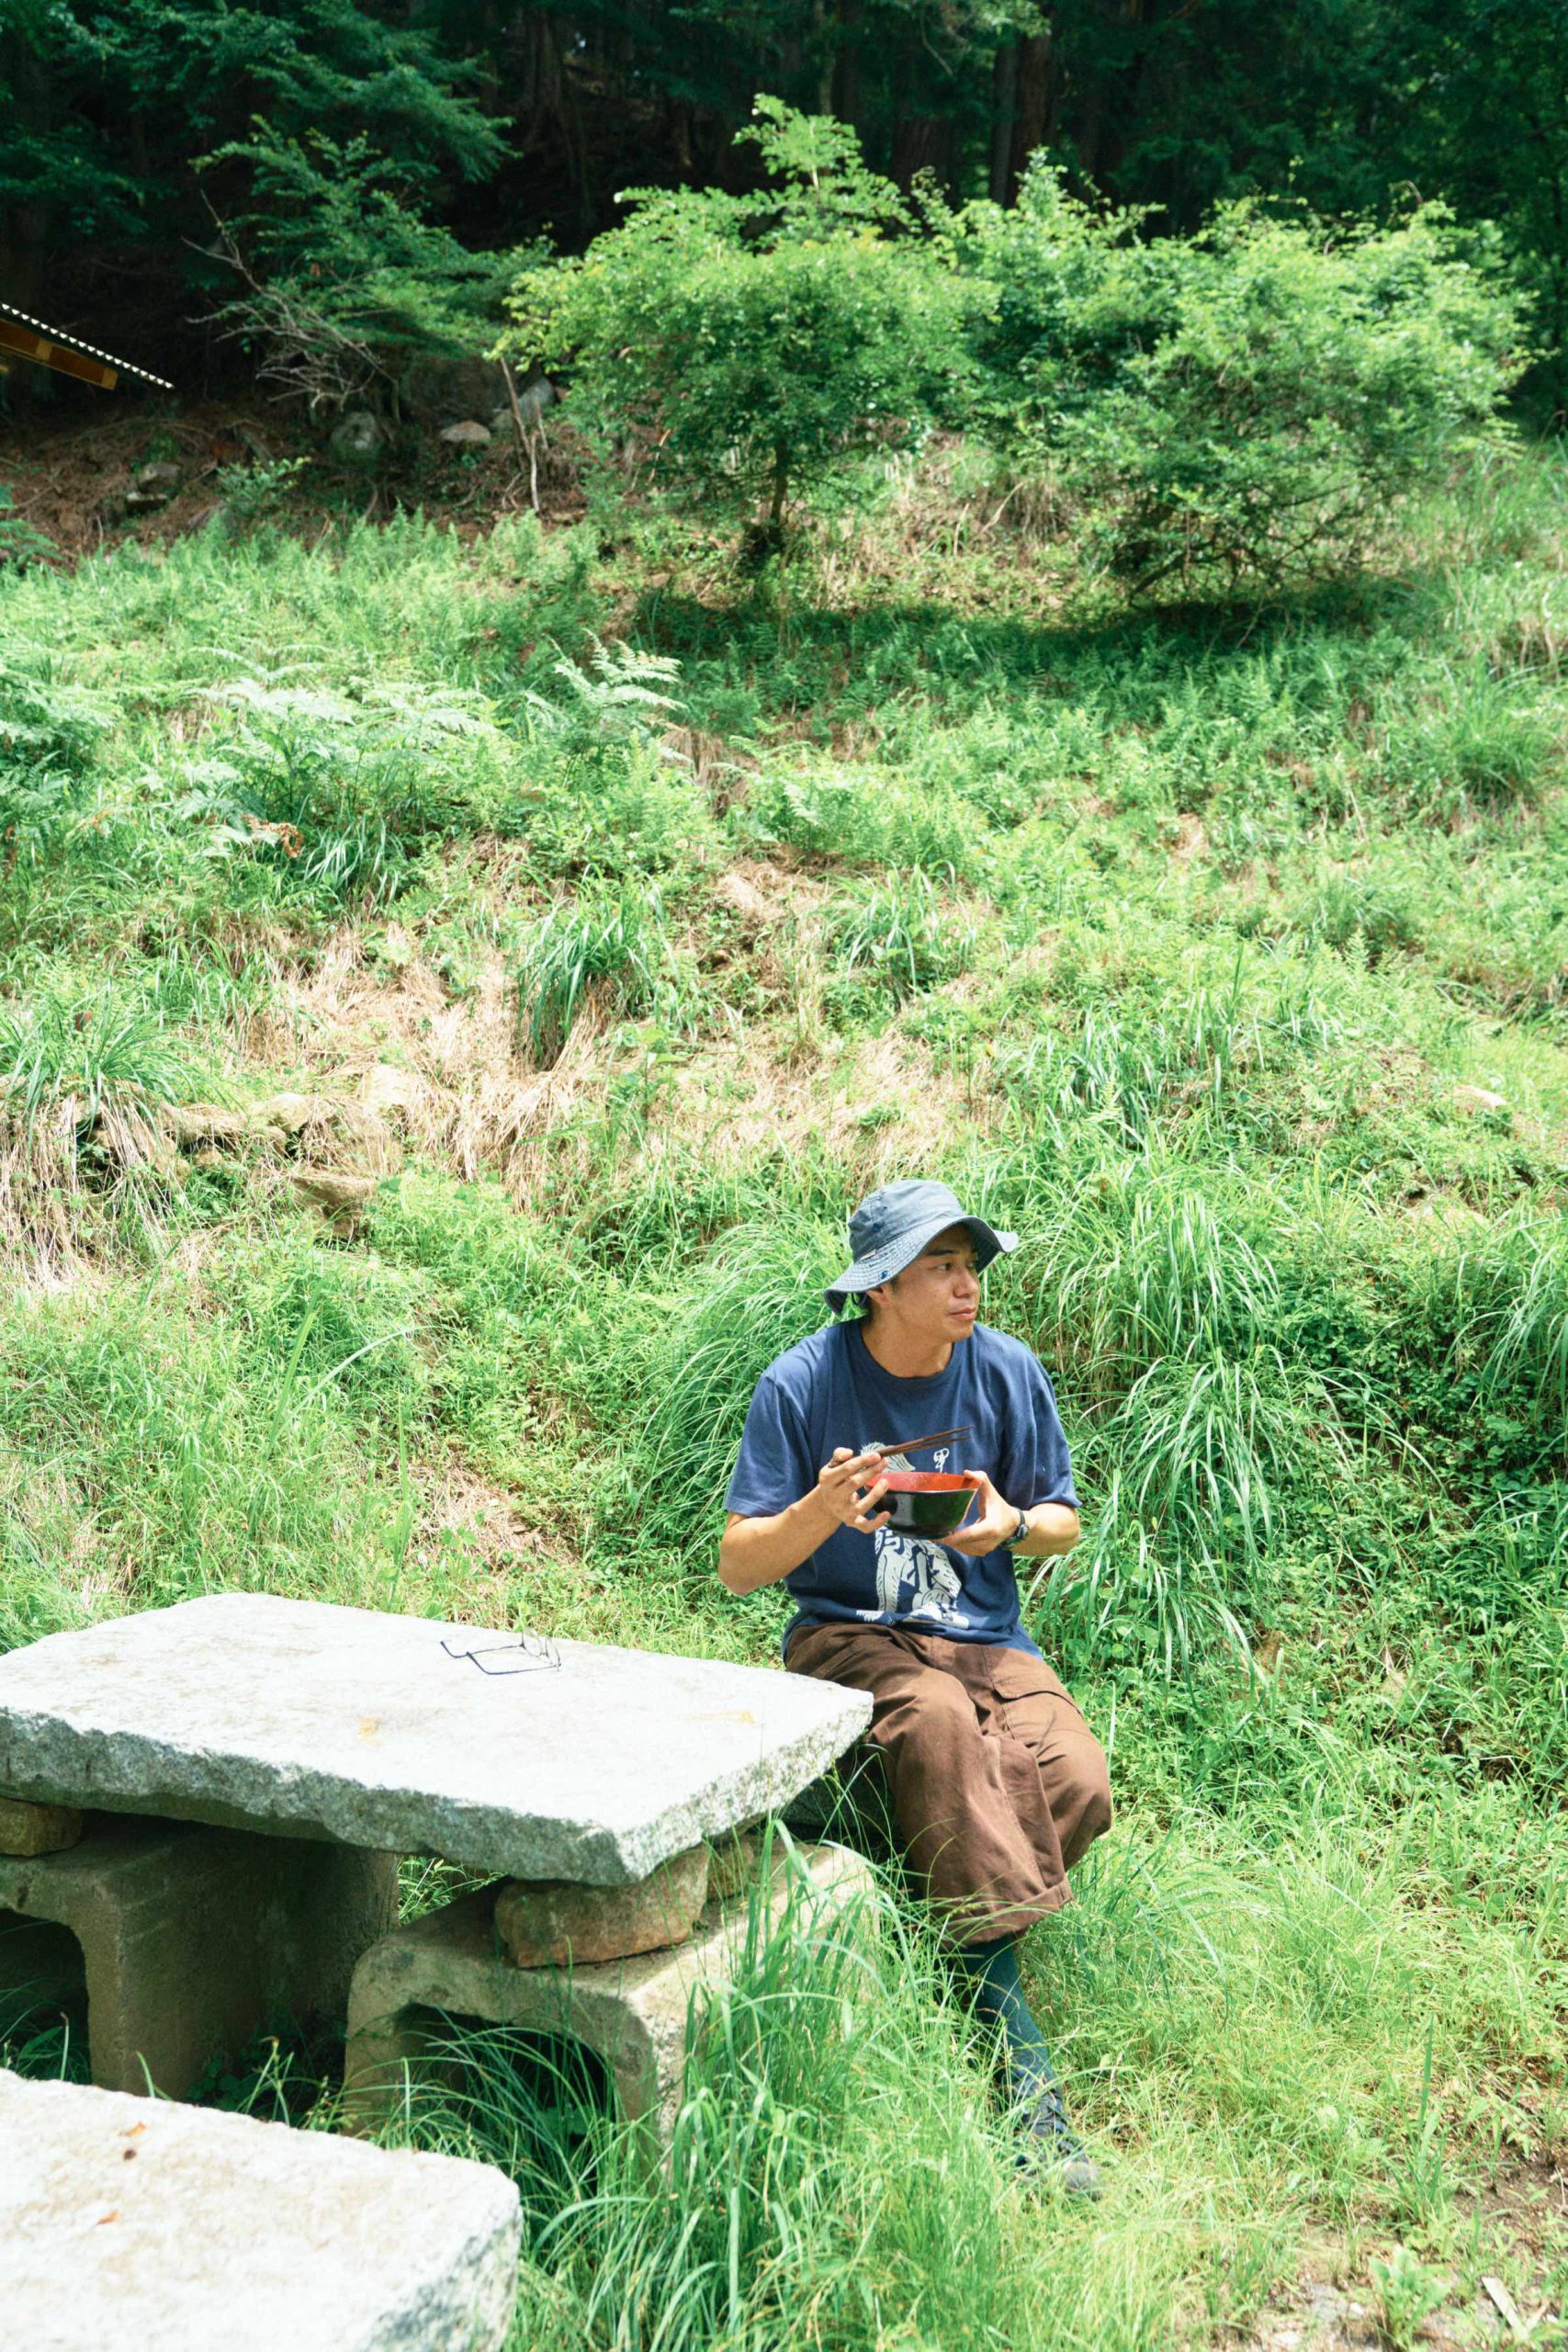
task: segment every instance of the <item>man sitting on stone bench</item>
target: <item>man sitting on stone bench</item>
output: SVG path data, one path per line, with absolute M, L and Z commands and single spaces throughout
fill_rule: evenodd
M 784 1638 L 786 1668 L 870 1692 L 875 1706 L 869 1736 L 883 1769 L 901 1842 L 985 2016 L 1002 2029 L 1026 2159 L 1050 2166 L 1070 2190 L 1094 2195 L 1098 2174 L 1071 2132 L 1043 2036 L 1022 1994 L 1014 1941 L 1033 1923 L 1070 1901 L 1067 1871 L 1111 1820 L 1107 1759 L 1076 1705 L 1021 1626 L 1014 1560 L 1066 1555 L 1080 1533 L 1067 1450 L 1048 1375 L 1026 1345 L 977 1323 L 980 1272 L 1017 1237 L 996 1231 L 941 1182 L 905 1180 L 873 1193 L 849 1220 L 853 1262 L 825 1295 L 835 1311 L 857 1297 L 861 1317 L 829 1323 L 777 1359 L 762 1375 L 748 1413 L 719 1558 L 720 1579 L 738 1595 L 784 1581 L 796 1607 Z M 978 1496 L 970 1520 L 940 1543 L 891 1529 L 885 1480 L 899 1445 L 936 1430 L 954 1435 L 906 1466 L 976 1473 Z

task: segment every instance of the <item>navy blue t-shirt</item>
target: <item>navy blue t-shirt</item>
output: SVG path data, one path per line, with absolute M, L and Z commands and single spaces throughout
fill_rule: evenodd
M 1021 1510 L 1047 1501 L 1077 1507 L 1066 1445 L 1050 1381 L 1033 1353 L 1021 1342 L 981 1325 L 954 1347 L 942 1373 L 920 1377 L 897 1377 L 880 1367 L 865 1345 L 858 1321 L 829 1324 L 776 1359 L 764 1374 L 751 1400 L 727 1508 L 745 1517 L 772 1517 L 808 1493 L 837 1446 L 855 1451 L 942 1428 L 967 1426 L 970 1434 L 939 1454 L 922 1453 L 919 1467 L 987 1471 L 1006 1500 Z M 884 1527 L 871 1536 L 840 1525 L 784 1583 L 797 1606 L 784 1640 L 804 1626 L 837 1622 L 909 1626 L 952 1638 L 1038 1652 L 1022 1627 L 1011 1552 L 1004 1546 L 978 1558 Z

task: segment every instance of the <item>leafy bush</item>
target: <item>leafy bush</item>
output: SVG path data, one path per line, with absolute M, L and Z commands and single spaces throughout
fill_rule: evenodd
M 46 646 L 12 634 L 9 646 L 0 652 L 0 773 L 45 769 L 78 777 L 87 771 L 100 739 L 113 723 L 115 713 L 109 698 L 77 683 Z
M 578 747 L 655 741 L 682 708 L 675 688 L 680 677 L 680 662 L 618 641 L 608 647 L 595 637 L 587 665 L 564 657 L 552 666 L 565 691 L 552 699 L 530 689 L 524 696 L 526 707 L 545 733 Z
M 45 560 L 58 551 L 53 542 L 16 512 L 14 495 L 7 486 L 0 485 L 0 566 L 9 565 L 18 567 Z
M 12 907 L 21 897 L 15 881 L 17 865 L 31 866 L 48 858 L 87 789 L 99 741 L 114 723 L 111 699 L 77 684 L 44 648 L 15 639 L 12 650 L 0 650 L 0 839 L 4 839 Z
M 1404 499 L 1444 476 L 1457 457 L 1499 436 L 1498 404 L 1525 366 L 1519 299 L 1505 285 L 1493 244 L 1474 233 L 1461 236 L 1442 206 L 1424 205 L 1396 228 L 1328 227 L 1303 211 L 1280 215 L 1246 202 L 1222 208 L 1197 236 L 1141 242 L 1136 213 L 1096 211 L 1072 198 L 1052 168 L 1036 166 L 1012 215 L 973 207 L 959 223 L 965 265 L 991 289 L 991 310 L 978 331 L 989 426 L 1024 465 L 1046 469 L 1078 510 L 1089 551 L 1133 589 L 1283 588 L 1350 571 L 1383 543 Z
M 963 356 L 954 333 L 961 291 L 934 243 L 913 235 L 914 219 L 894 187 L 864 168 L 853 133 L 828 117 L 805 117 L 763 97 L 752 130 L 771 186 L 745 198 L 713 189 L 635 189 L 625 198 L 631 218 L 578 258 L 525 271 L 513 290 L 512 343 L 523 356 L 576 371 L 570 412 L 605 458 L 632 435 L 651 477 L 689 500 L 732 510 L 762 499 L 775 532 L 796 500 L 820 501 L 866 453 L 918 447 L 934 415 L 953 405 Z
M 431 172 L 410 156 L 392 162 L 358 135 L 342 142 L 318 131 L 305 138 L 285 137 L 263 120 L 248 141 L 230 142 L 205 161 L 249 166 L 256 209 L 223 225 L 220 251 L 244 288 L 216 313 L 225 333 L 259 350 L 261 376 L 303 399 L 311 411 L 368 400 L 397 413 L 399 377 L 413 358 L 426 355 L 467 356 L 485 348 L 500 322 L 501 295 L 518 256 L 475 254 L 423 216 L 420 202 Z M 486 126 L 465 122 L 472 169 L 493 162 L 498 143 Z

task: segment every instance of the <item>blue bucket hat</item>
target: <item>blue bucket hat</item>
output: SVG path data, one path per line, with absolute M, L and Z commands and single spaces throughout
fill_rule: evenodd
M 869 1194 L 849 1218 L 849 1238 L 854 1261 L 824 1293 L 829 1308 L 840 1310 L 851 1294 L 863 1293 L 889 1280 L 912 1263 L 940 1234 L 955 1225 L 964 1225 L 974 1238 L 980 1268 L 1017 1247 L 1018 1235 L 996 1230 L 984 1219 L 967 1213 L 953 1189 L 931 1180 L 897 1180 Z

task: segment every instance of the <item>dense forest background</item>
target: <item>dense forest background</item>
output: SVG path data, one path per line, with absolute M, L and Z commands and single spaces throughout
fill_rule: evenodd
M 618 220 L 617 195 L 628 183 L 743 187 L 757 160 L 735 137 L 761 92 L 852 126 L 870 164 L 906 189 L 928 173 L 950 198 L 1014 202 L 1028 156 L 1043 149 L 1081 196 L 1146 209 L 1145 234 L 1189 231 L 1216 204 L 1247 193 L 1300 198 L 1318 212 L 1382 215 L 1415 198 L 1446 198 L 1462 221 L 1495 220 L 1536 300 L 1535 339 L 1550 356 L 1568 327 L 1568 22 L 1565 0 L 1062 0 L 1047 9 L 1019 0 L 588 0 L 566 9 L 489 0 L 7 0 L 0 9 L 0 91 L 9 130 L 0 165 L 0 295 L 209 390 L 243 363 L 213 320 L 234 293 L 237 260 L 261 276 L 289 262 L 291 220 L 324 249 L 363 243 L 367 220 L 423 255 L 428 276 L 464 282 L 470 314 L 498 313 L 504 272 L 463 258 L 504 255 L 540 239 L 577 251 Z M 1568 378 L 1549 355 L 1526 384 L 1547 412 L 1562 411 Z M 28 370 L 24 397 L 62 397 Z

